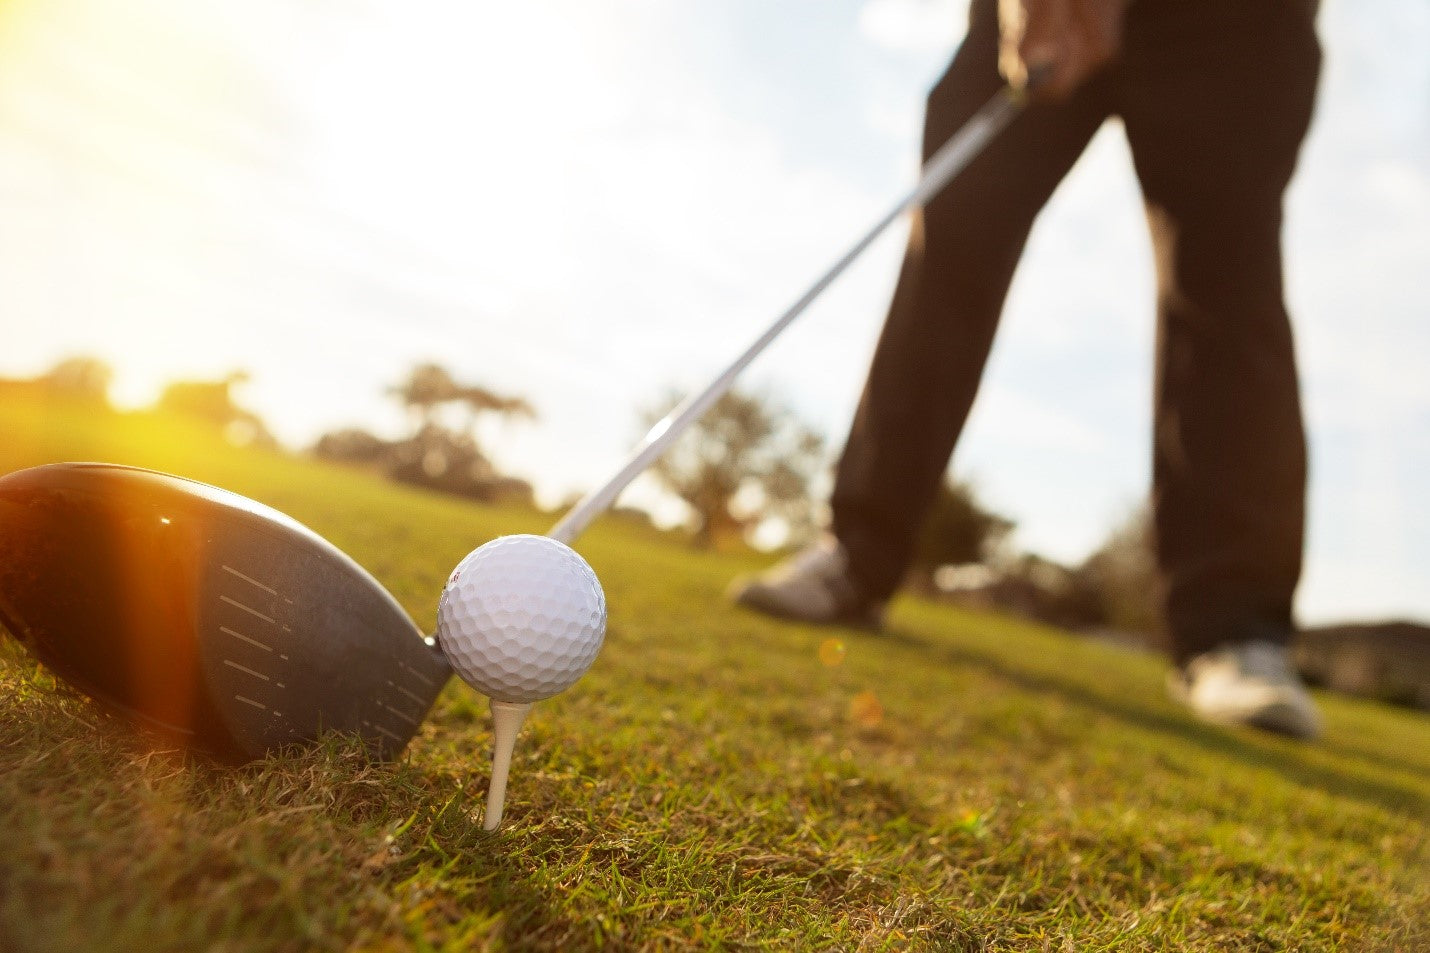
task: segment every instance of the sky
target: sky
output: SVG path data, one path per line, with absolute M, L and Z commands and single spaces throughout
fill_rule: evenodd
M 447 3 L 382 0 L 0 0 L 0 375 L 36 374 L 68 354 L 91 353 L 116 365 L 116 397 L 130 406 L 151 401 L 165 380 L 251 372 L 241 398 L 294 448 L 342 425 L 396 434 L 404 418 L 384 391 L 417 361 L 440 360 L 462 378 L 532 401 L 538 421 L 491 425 L 481 434 L 499 465 L 533 482 L 547 503 L 604 481 L 640 435 L 641 408 L 709 381 L 914 181 L 923 97 L 960 39 L 967 0 L 543 0 Z M 1320 22 L 1326 57 L 1319 108 L 1286 209 L 1287 297 L 1295 318 L 1312 455 L 1307 571 L 1297 607 L 1305 621 L 1430 615 L 1430 319 L 1430 5 L 1421 0 L 1324 0 Z M 991 507 L 1016 521 L 1018 544 L 1061 561 L 1080 561 L 1145 495 L 1150 473 L 1151 259 L 1140 202 L 1119 124 L 1104 127 L 1038 222 L 1020 267 L 984 384 L 952 468 Z M 749 370 L 745 382 L 842 444 L 898 265 L 903 226 L 876 246 Z M 628 499 L 655 505 L 652 485 L 640 481 Z

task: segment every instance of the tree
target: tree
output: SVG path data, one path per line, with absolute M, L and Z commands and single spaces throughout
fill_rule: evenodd
M 347 428 L 323 434 L 313 448 L 313 453 L 321 459 L 342 463 L 361 465 L 375 464 L 383 462 L 392 449 L 392 443 L 359 428 Z
M 38 379 L 38 383 L 53 393 L 100 407 L 109 407 L 108 392 L 114 376 L 112 368 L 106 363 L 98 359 L 86 356 L 77 356 L 63 359 Z
M 390 392 L 400 400 L 418 420 L 418 429 L 434 424 L 437 411 L 443 406 L 457 404 L 466 408 L 469 416 L 469 431 L 480 414 L 490 412 L 506 417 L 535 418 L 535 411 L 526 400 L 516 397 L 503 397 L 476 385 L 460 385 L 444 367 L 430 362 L 416 365 L 403 382 L 391 388 Z
M 246 371 L 237 370 L 218 380 L 175 381 L 165 386 L 156 404 L 156 409 L 166 412 L 186 416 L 209 424 L 222 431 L 231 442 L 244 445 L 251 444 L 272 447 L 278 444 L 259 416 L 236 403 L 232 393 L 234 387 L 244 384 L 250 379 Z
M 795 537 L 813 525 L 814 509 L 809 486 L 826 464 L 822 437 L 782 410 L 772 407 L 760 397 L 733 391 L 720 398 L 651 468 L 652 475 L 690 507 L 696 520 L 694 542 L 703 548 L 740 537 L 767 519 L 780 520 Z M 670 393 L 658 406 L 643 415 L 648 426 L 660 421 L 679 401 Z
M 431 361 L 414 366 L 403 381 L 387 390 L 407 408 L 414 425 L 410 435 L 392 442 L 358 429 L 339 430 L 322 436 L 312 450 L 317 456 L 339 462 L 380 467 L 391 479 L 490 502 L 514 500 L 530 503 L 534 493 L 528 482 L 500 474 L 479 446 L 476 432 L 479 421 L 490 414 L 502 418 L 535 418 L 534 408 L 523 398 L 502 396 L 482 387 L 458 382 L 447 369 Z
M 1118 630 L 1131 633 L 1154 634 L 1160 630 L 1160 615 L 1157 599 L 1160 585 L 1155 561 L 1154 529 L 1147 505 L 1136 507 L 1111 533 L 1105 542 L 1076 571 L 1080 585 L 1092 591 L 1100 608 L 1104 623 Z
M 487 502 L 532 502 L 533 490 L 528 482 L 500 474 L 480 450 L 471 434 L 428 424 L 412 437 L 394 444 L 388 462 L 388 473 L 393 479 Z
M 1014 527 L 1013 522 L 984 508 L 976 499 L 972 487 L 967 483 L 950 478 L 940 485 L 916 543 L 913 564 L 914 569 L 930 572 L 942 565 L 983 562 Z
M 418 421 L 418 428 L 430 423 L 438 407 L 456 399 L 458 385 L 446 369 L 434 363 L 424 363 L 414 367 L 403 382 L 389 389 L 389 393 L 396 397 Z

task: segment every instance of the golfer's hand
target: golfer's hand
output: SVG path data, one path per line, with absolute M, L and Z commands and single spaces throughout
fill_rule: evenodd
M 1129 0 L 999 0 L 1001 37 L 999 69 L 1014 88 L 1027 89 L 1030 73 L 1039 79 L 1029 91 L 1037 99 L 1056 100 L 1064 98 L 1117 53 L 1120 45 L 1123 15 Z

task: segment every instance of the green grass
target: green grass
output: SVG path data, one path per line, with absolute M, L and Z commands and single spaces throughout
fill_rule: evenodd
M 721 589 L 760 558 L 696 553 L 628 527 L 605 522 L 579 542 L 607 589 L 612 620 L 605 651 L 582 683 L 534 711 L 516 754 L 505 829 L 489 835 L 478 828 L 490 739 L 484 698 L 454 682 L 400 764 L 371 765 L 343 741 L 236 771 L 149 749 L 42 671 L 8 638 L 0 656 L 0 950 L 682 949 L 1197 950 L 1430 950 L 1430 719 L 1420 714 L 1322 694 L 1328 737 L 1315 746 L 1198 724 L 1163 698 L 1163 663 L 1010 619 L 902 600 L 887 636 L 777 624 L 725 606 Z M 310 462 L 233 448 L 172 421 L 137 415 L 106 417 L 8 396 L 0 405 L 0 472 L 50 460 L 86 458 L 145 464 L 208 480 L 280 507 L 323 533 L 372 570 L 427 628 L 446 572 L 468 549 L 500 533 L 545 530 L 551 517 L 437 498 Z

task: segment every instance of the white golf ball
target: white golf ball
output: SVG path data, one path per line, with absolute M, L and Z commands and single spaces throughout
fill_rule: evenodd
M 451 574 L 439 601 L 436 639 L 458 675 L 479 691 L 498 701 L 528 703 L 547 698 L 568 688 L 588 670 L 603 643 L 606 621 L 606 601 L 597 576 L 584 559 L 563 543 L 544 536 L 514 535 L 497 538 L 468 554 Z

